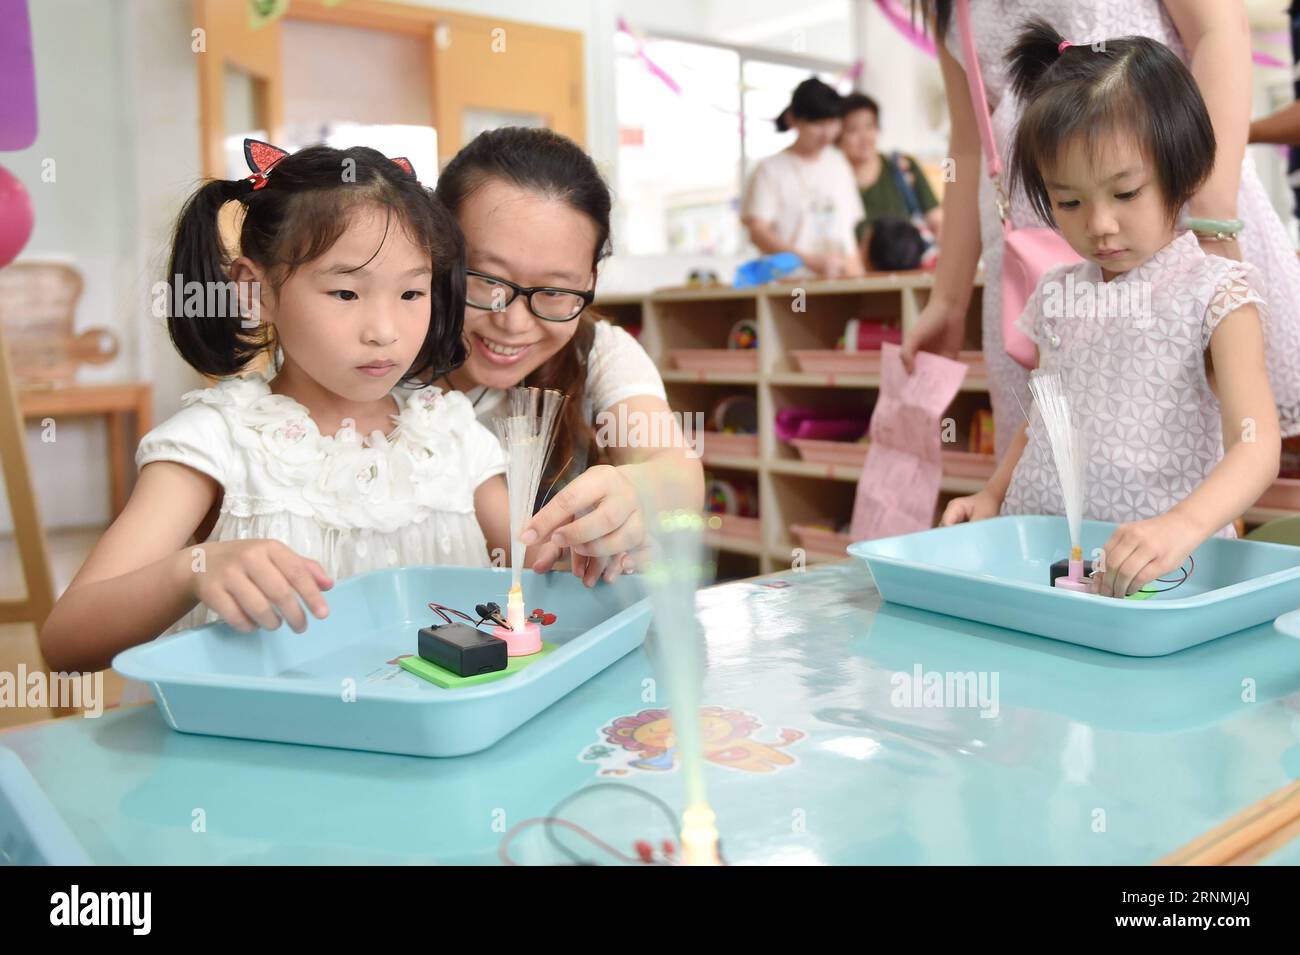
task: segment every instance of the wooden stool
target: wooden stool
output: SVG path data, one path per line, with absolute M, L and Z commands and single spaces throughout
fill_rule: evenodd
M 31 623 L 39 633 L 53 606 L 54 594 L 44 532 L 32 486 L 25 439 L 24 427 L 13 375 L 3 337 L 0 333 L 0 462 L 11 509 L 26 593 L 23 598 L 0 600 L 0 623 Z M 72 709 L 51 709 L 57 716 L 71 715 Z M 42 666 L 48 675 L 48 668 L 42 660 Z

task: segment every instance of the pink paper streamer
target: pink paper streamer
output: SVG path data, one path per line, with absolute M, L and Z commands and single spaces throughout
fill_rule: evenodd
M 1266 53 L 1255 50 L 1252 54 L 1252 59 L 1255 64 L 1268 67 L 1285 68 L 1289 68 L 1291 65 L 1283 61 L 1278 58 Z
M 882 348 L 880 394 L 870 423 L 868 451 L 856 494 L 851 530 L 854 540 L 868 540 L 925 530 L 932 527 L 942 474 L 940 418 L 957 393 L 968 371 L 966 364 L 921 351 L 916 357 L 915 370 L 910 376 L 902 365 L 899 346 L 887 342 Z
M 644 41 L 640 34 L 633 30 L 622 16 L 617 19 L 617 29 L 631 36 L 637 45 L 636 55 L 644 64 L 651 74 L 657 77 L 677 95 L 681 95 L 682 89 L 672 76 L 648 57 L 644 51 Z
M 876 0 L 876 5 L 886 19 L 917 48 L 932 57 L 937 56 L 937 50 L 934 42 L 923 29 L 919 29 L 912 21 L 911 17 L 900 8 L 896 0 Z

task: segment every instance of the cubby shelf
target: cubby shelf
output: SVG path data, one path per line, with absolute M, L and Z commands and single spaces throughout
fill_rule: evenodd
M 665 383 L 693 383 L 716 384 L 754 385 L 759 384 L 759 377 L 756 373 L 733 372 L 693 371 L 671 368 L 661 371 L 661 376 Z
M 775 438 L 775 410 L 787 404 L 869 407 L 881 375 L 813 373 L 796 370 L 794 351 L 833 349 L 849 317 L 871 317 L 895 323 L 905 331 L 922 310 L 934 283 L 931 272 L 910 272 L 847 280 L 776 284 L 748 290 L 717 287 L 661 289 L 644 295 L 599 296 L 595 309 L 625 326 L 638 325 L 642 344 L 660 370 L 674 412 L 707 412 L 719 397 L 738 390 L 755 396 L 760 424 L 758 457 L 709 455 L 707 436 L 702 446 L 705 468 L 752 475 L 756 485 L 761 526 L 760 540 L 709 534 L 709 544 L 751 562 L 749 568 L 755 575 L 790 568 L 796 543 L 788 527 L 796 523 L 845 524 L 850 520 L 855 486 L 862 468 L 805 461 Z M 758 332 L 757 372 L 683 370 L 673 366 L 672 352 L 677 349 L 724 349 L 731 329 L 743 318 L 755 322 Z M 948 413 L 956 419 L 958 436 L 964 436 L 975 411 L 987 405 L 988 378 L 982 365 L 973 367 Z M 936 519 L 949 497 L 977 492 L 986 479 L 965 472 L 944 474 Z M 980 349 L 982 310 L 979 279 L 966 321 L 963 349 Z M 1246 513 L 1245 521 L 1252 525 L 1298 512 L 1257 506 Z M 842 559 L 843 555 L 806 551 L 804 561 L 811 563 Z
M 709 411 L 715 400 L 729 393 L 753 394 L 761 422 L 758 452 L 756 457 L 710 454 L 707 435 L 702 444 L 704 466 L 734 481 L 748 477 L 756 484 L 761 527 L 760 540 L 710 533 L 710 545 L 754 563 L 754 574 L 789 568 L 798 544 L 788 528 L 793 523 L 844 524 L 850 519 L 854 492 L 861 468 L 804 461 L 776 440 L 773 427 L 776 408 L 792 403 L 815 405 L 825 402 L 869 406 L 880 385 L 880 374 L 841 374 L 801 372 L 793 361 L 793 351 L 833 349 L 849 318 L 874 317 L 907 328 L 924 306 L 934 279 L 930 272 L 910 272 L 828 282 L 783 283 L 747 290 L 719 287 L 661 289 L 642 296 L 599 296 L 595 311 L 607 308 L 621 325 L 639 324 L 641 342 L 661 372 L 672 408 L 679 412 Z M 673 351 L 724 348 L 732 327 L 747 318 L 758 328 L 757 371 L 687 370 L 674 367 Z M 965 401 L 967 416 L 988 387 L 982 370 L 969 376 L 956 403 Z M 976 294 L 968 319 L 965 349 L 980 348 L 980 300 Z M 941 486 L 945 495 L 971 492 L 981 483 L 949 475 Z M 802 558 L 809 564 L 841 559 L 843 554 L 805 551 Z

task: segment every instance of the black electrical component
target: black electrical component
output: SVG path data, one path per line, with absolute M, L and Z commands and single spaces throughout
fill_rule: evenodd
M 460 676 L 465 677 L 505 670 L 508 663 L 507 642 L 467 624 L 454 622 L 420 629 L 418 637 L 418 653 L 421 658 Z

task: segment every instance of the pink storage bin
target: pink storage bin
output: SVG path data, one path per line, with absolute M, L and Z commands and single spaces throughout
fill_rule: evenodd
M 755 434 L 734 434 L 705 430 L 700 436 L 702 450 L 706 460 L 713 455 L 729 457 L 756 458 L 759 453 L 759 437 Z
M 792 350 L 794 358 L 801 372 L 826 374 L 859 375 L 879 373 L 881 364 L 879 351 L 868 351 L 852 353 L 835 350 Z
M 997 464 L 995 456 L 971 452 L 943 451 L 942 456 L 943 473 L 948 476 L 987 479 L 992 476 Z
M 758 353 L 756 349 L 740 350 L 718 349 L 675 349 L 669 354 L 677 368 L 688 371 L 719 372 L 727 373 L 736 372 L 756 372 L 758 367 Z
M 777 439 L 786 442 L 796 439 L 809 439 L 827 441 L 855 441 L 867 432 L 871 413 L 865 410 L 831 410 L 794 406 L 787 406 L 777 410 L 774 423 Z
M 852 541 L 852 536 L 828 530 L 823 527 L 795 523 L 790 525 L 790 532 L 804 549 L 817 554 L 847 556 L 846 549 Z
M 847 442 L 806 439 L 793 439 L 790 443 L 795 446 L 803 460 L 814 463 L 860 468 L 864 465 L 868 444 L 864 442 Z
M 987 370 L 984 359 L 983 352 L 978 350 L 967 350 L 958 352 L 958 359 L 969 366 L 968 375 L 982 377 L 987 375 Z
M 1263 508 L 1268 508 L 1300 510 L 1300 479 L 1277 478 L 1271 487 L 1267 489 L 1257 502 L 1256 506 Z
M 743 517 L 735 515 L 717 514 L 709 514 L 706 519 L 719 518 L 722 526 L 715 530 L 710 529 L 712 533 L 724 538 L 740 539 L 757 542 L 761 539 L 761 519 L 757 517 Z

